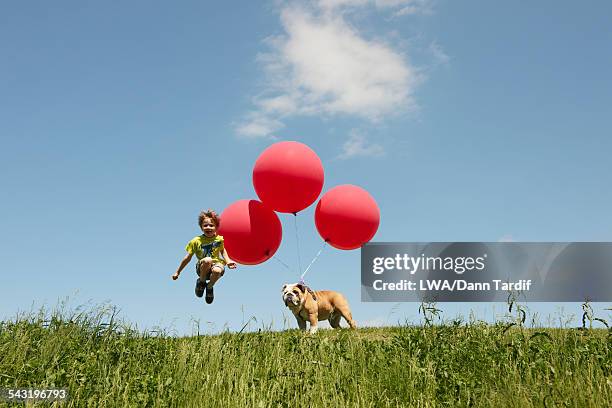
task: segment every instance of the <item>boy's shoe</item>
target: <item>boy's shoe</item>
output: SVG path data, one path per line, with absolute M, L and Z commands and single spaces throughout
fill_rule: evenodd
M 212 286 L 206 285 L 206 294 L 205 299 L 206 303 L 210 304 L 213 303 L 214 299 L 214 293 L 213 288 Z
M 206 285 L 206 283 L 200 280 L 202 279 L 198 278 L 197 279 L 195 289 L 195 294 L 197 297 L 201 297 L 203 296 Z

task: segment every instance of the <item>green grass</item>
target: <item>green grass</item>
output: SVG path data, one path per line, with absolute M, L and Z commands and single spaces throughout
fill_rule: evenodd
M 501 407 L 612 407 L 612 334 L 606 329 L 526 329 L 519 325 L 452 322 L 446 324 L 351 330 L 322 330 L 313 337 L 294 330 L 281 332 L 235 333 L 177 338 L 163 333 L 143 334 L 115 321 L 112 312 L 94 311 L 68 316 L 39 314 L 19 317 L 12 321 L 0 323 L 0 388 L 67 387 L 72 397 L 61 406 L 114 407 L 118 406 L 233 407 L 392 407 L 403 406 L 426 407 L 448 406 Z

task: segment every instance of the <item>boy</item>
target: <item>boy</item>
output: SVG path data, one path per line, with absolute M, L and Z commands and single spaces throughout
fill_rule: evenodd
M 172 279 L 176 280 L 184 268 L 191 260 L 194 253 L 198 259 L 196 266 L 196 274 L 199 276 L 196 282 L 195 293 L 197 297 L 202 297 L 206 290 L 205 302 L 209 304 L 213 302 L 214 298 L 213 286 L 220 278 L 224 273 L 224 265 L 226 264 L 230 269 L 234 269 L 237 265 L 228 255 L 224 247 L 224 238 L 216 233 L 219 226 L 219 220 L 218 216 L 214 211 L 209 209 L 200 213 L 198 221 L 203 234 L 194 238 L 187 244 L 186 248 L 187 254 L 181 262 L 176 272 L 172 275 Z

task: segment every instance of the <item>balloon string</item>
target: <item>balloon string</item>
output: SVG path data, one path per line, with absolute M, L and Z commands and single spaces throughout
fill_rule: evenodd
M 327 244 L 327 241 L 325 241 L 323 245 L 311 262 L 303 273 L 300 278 L 300 283 L 304 283 L 304 277 L 311 267 L 316 261 L 318 259 L 322 252 L 325 248 Z
M 300 270 L 301 272 L 301 262 L 300 251 L 299 238 L 297 222 L 297 213 L 293 213 L 294 217 L 294 223 L 296 239 L 297 252 L 298 266 L 298 274 Z
M 286 268 L 289 270 L 291 270 L 291 268 L 285 263 L 277 257 L 274 255 L 272 258 L 276 260 L 280 263 Z

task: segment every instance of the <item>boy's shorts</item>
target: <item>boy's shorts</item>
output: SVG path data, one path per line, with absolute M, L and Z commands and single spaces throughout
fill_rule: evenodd
M 211 269 L 214 267 L 220 268 L 222 270 L 221 271 L 220 275 L 223 276 L 225 269 L 224 265 L 221 263 L 217 262 L 213 262 L 212 266 L 211 264 Z M 196 262 L 196 266 L 195 271 L 197 276 L 199 277 L 199 271 L 201 262 L 205 261 L 203 257 L 202 259 L 200 259 Z

